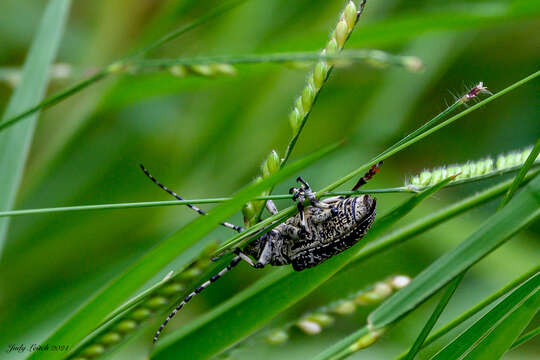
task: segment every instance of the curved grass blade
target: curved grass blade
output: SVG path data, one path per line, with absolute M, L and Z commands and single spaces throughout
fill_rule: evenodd
M 422 348 L 426 347 L 451 331 L 461 324 L 468 320 L 482 310 L 499 299 L 503 297 L 535 274 L 540 270 L 540 265 L 533 268 L 512 281 L 475 305 L 471 308 L 449 322 L 440 328 L 434 333 L 426 339 L 426 341 L 422 344 Z M 401 360 L 406 356 L 407 352 L 405 352 L 394 359 L 396 360 Z M 513 346 L 517 346 L 515 342 Z
M 437 125 L 432 126 L 422 133 L 399 145 L 393 146 L 388 150 L 386 150 L 359 168 L 346 175 L 337 181 L 319 191 L 321 192 L 325 192 L 333 190 L 339 186 L 354 178 L 358 177 L 366 171 L 373 165 L 381 161 L 386 159 L 413 144 L 428 136 L 444 127 L 449 125 L 455 121 L 506 94 L 534 79 L 540 75 L 540 70 L 516 82 L 511 85 L 463 111 L 440 123 L 437 120 Z
M 381 237 L 380 241 L 360 252 L 351 264 L 352 266 L 356 263 L 372 257 L 394 246 L 409 240 L 422 233 L 444 222 L 473 208 L 484 204 L 503 194 L 512 185 L 512 179 L 493 186 L 479 193 L 473 195 L 436 212 L 430 215 L 424 217 L 389 234 Z M 527 174 L 521 185 L 523 185 L 539 174 L 540 170 Z
M 448 359 L 498 359 L 508 350 L 536 313 L 540 307 L 540 273 L 537 273 L 517 288 L 502 301 L 444 348 L 431 359 L 437 360 Z
M 540 326 L 539 326 L 534 329 L 520 336 L 512 345 L 510 349 L 513 349 L 531 340 L 535 337 L 540 334 Z
M 9 122 L 9 119 L 29 106 L 41 100 L 45 93 L 49 75 L 49 69 L 56 56 L 68 14 L 70 0 L 50 0 L 43 15 L 22 70 L 22 80 L 19 86 L 15 89 L 0 123 L 0 127 Z M 9 210 L 13 207 L 27 157 L 38 115 L 34 114 L 25 124 L 13 128 L 9 131 L 0 134 L 0 164 L 1 168 L 0 175 L 0 210 Z M 0 255 L 8 231 L 9 219 L 0 219 Z
M 368 248 L 359 252 L 348 266 L 353 266 L 358 262 L 371 258 L 426 231 L 440 224 L 453 217 L 461 214 L 475 207 L 484 204 L 502 194 L 511 186 L 512 180 L 496 185 L 478 194 L 474 195 L 424 218 L 418 220 L 413 223 L 387 235 L 383 235 L 380 241 Z M 482 302 L 466 313 L 440 329 L 433 335 L 428 338 L 422 347 L 426 346 L 442 336 L 499 297 L 503 295 L 525 279 L 519 278 L 500 291 L 497 292 L 488 298 L 487 302 Z M 323 352 L 316 358 L 317 360 L 330 359 L 338 357 L 347 352 L 347 348 L 369 332 L 367 327 L 363 327 L 332 346 Z M 526 176 L 525 180 L 528 181 L 540 173 L 538 172 Z M 526 278 L 535 273 L 539 269 L 533 269 Z M 403 353 L 400 358 L 405 357 L 406 353 Z
M 85 205 L 47 208 L 25 209 L 0 212 L 0 217 L 10 217 L 32 215 L 53 213 L 62 212 L 90 211 L 103 210 L 112 210 L 134 208 L 140 208 L 166 206 L 178 206 L 190 204 L 201 204 L 220 203 L 231 200 L 231 197 L 221 197 L 217 198 L 194 199 L 182 200 L 158 201 L 144 202 Z M 375 194 L 398 193 L 408 194 L 418 192 L 404 187 L 397 187 L 395 188 L 371 189 L 352 191 L 333 192 L 322 194 L 321 197 L 329 197 L 346 195 L 351 196 L 363 194 Z M 293 195 L 289 194 L 280 194 L 278 195 L 258 196 L 254 200 L 272 200 L 291 199 Z
M 457 247 L 441 257 L 416 277 L 406 288 L 402 289 L 369 315 L 368 322 L 373 329 L 381 328 L 397 320 L 415 308 L 456 276 L 473 265 L 501 245 L 513 235 L 536 220 L 540 218 L 540 176 L 533 180 L 515 197 L 514 201 L 491 217 L 474 233 Z
M 210 20 L 238 6 L 247 0 L 233 0 L 221 4 L 215 8 L 211 9 L 206 13 L 193 21 L 165 35 L 159 39 L 144 47 L 128 55 L 126 58 L 134 58 L 145 54 L 173 40 L 191 30 L 199 26 L 204 24 Z
M 163 338 L 157 345 L 152 357 L 156 359 L 174 359 L 180 354 L 186 358 L 207 358 L 221 351 L 255 330 L 286 308 L 297 302 L 345 266 L 357 253 L 359 249 L 375 239 L 378 235 L 407 214 L 422 201 L 441 188 L 452 179 L 449 178 L 434 186 L 414 196 L 375 222 L 372 228 L 360 243 L 351 249 L 331 258 L 322 264 L 310 269 L 300 272 L 295 272 L 288 268 L 277 269 L 244 291 L 204 315 L 199 317 L 182 328 Z M 211 344 L 205 339 L 213 338 Z
M 466 272 L 463 272 L 454 279 L 448 286 L 436 307 L 428 320 L 422 329 L 419 335 L 408 353 L 405 358 L 407 360 L 413 360 L 424 343 L 427 337 L 431 331 L 457 288 L 464 276 Z
M 275 174 L 258 183 L 252 184 L 241 190 L 229 201 L 219 205 L 210 211 L 208 215 L 199 217 L 156 246 L 98 292 L 60 327 L 45 343 L 75 345 L 98 326 L 105 317 L 119 306 L 148 280 L 185 250 L 206 234 L 241 208 L 242 204 L 256 196 L 270 186 L 296 173 L 301 169 L 319 159 L 323 156 L 336 149 L 338 145 L 333 145 L 324 148 L 294 163 Z M 63 353 L 50 351 L 43 353 L 34 352 L 29 358 L 52 359 L 58 359 L 62 357 Z
M 516 176 L 514 181 L 512 185 L 499 205 L 499 209 L 505 206 L 512 197 L 527 173 L 535 163 L 538 155 L 540 151 L 540 137 L 536 143 L 519 172 Z

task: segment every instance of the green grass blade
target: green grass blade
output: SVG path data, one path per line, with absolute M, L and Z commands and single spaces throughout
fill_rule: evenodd
M 436 307 L 428 320 L 422 329 L 419 335 L 408 353 L 405 358 L 407 360 L 413 360 L 419 351 L 422 347 L 427 337 L 433 328 L 460 283 L 466 273 L 464 272 L 457 276 L 448 286 Z
M 496 306 L 433 357 L 434 360 L 451 359 L 498 359 L 507 351 L 536 313 L 540 307 L 540 273 L 537 273 L 527 281 L 517 288 Z
M 422 233 L 442 223 L 471 209 L 484 204 L 503 194 L 511 186 L 512 180 L 510 180 L 493 186 L 479 193 L 473 195 L 436 212 L 430 215 L 424 217 L 389 234 L 381 237 L 379 241 L 366 249 L 360 252 L 351 265 L 361 261 L 365 260 L 383 252 L 397 245 L 409 240 Z M 530 172 L 525 178 L 525 181 L 529 181 L 540 173 L 540 171 Z M 521 185 L 525 185 L 522 181 Z
M 540 138 L 539 138 L 525 162 L 516 176 L 514 181 L 512 185 L 508 190 L 500 204 L 499 209 L 503 208 L 510 200 L 513 196 L 519 185 L 523 180 L 523 179 L 527 173 L 531 168 L 535 162 L 538 155 L 540 151 Z
M 79 92 L 98 81 L 104 78 L 109 74 L 107 70 L 102 70 L 90 76 L 74 85 L 51 96 L 40 102 L 36 105 L 30 107 L 25 110 L 20 111 L 15 115 L 0 124 L 0 132 L 1 132 L 18 122 L 41 110 L 44 110 Z
M 168 336 L 164 336 L 158 344 L 151 358 L 160 359 L 174 358 L 180 353 L 186 358 L 208 358 L 234 343 L 264 324 L 280 312 L 298 301 L 336 273 L 352 259 L 361 247 L 372 241 L 375 237 L 409 212 L 421 202 L 446 184 L 451 179 L 447 179 L 442 182 L 414 196 L 375 222 L 372 228 L 361 242 L 351 249 L 331 258 L 324 263 L 313 268 L 300 272 L 295 272 L 288 268 L 284 268 L 273 271 L 267 276 L 239 294 L 216 308 Z M 212 342 L 208 344 L 207 338 L 213 338 Z
M 366 325 L 359 329 L 345 338 L 335 344 L 331 347 L 314 358 L 314 360 L 338 360 L 346 358 L 358 350 L 353 348 L 355 343 L 360 339 L 369 334 L 369 330 Z
M 189 199 L 181 201 L 177 200 L 123 203 L 102 204 L 44 208 L 14 210 L 8 211 L 0 211 L 0 217 L 10 217 L 34 215 L 50 213 L 105 210 L 111 210 L 167 206 L 180 206 L 188 204 L 200 204 L 221 203 L 230 200 L 232 197 L 219 197 L 217 198 Z M 353 196 L 363 194 L 381 194 L 400 193 L 405 194 L 416 193 L 420 190 L 426 190 L 429 186 L 418 188 L 413 190 L 408 187 L 401 187 L 374 189 L 366 189 L 354 191 L 338 191 L 325 193 L 320 195 L 321 198 L 337 196 Z M 498 171 L 490 172 L 488 175 L 451 181 L 444 187 L 451 187 L 475 182 L 499 176 L 508 173 L 518 171 L 522 166 L 516 166 Z M 276 200 L 289 199 L 293 196 L 289 194 L 275 194 L 277 195 L 259 196 L 254 200 Z M 532 167 L 534 168 L 540 166 L 540 162 L 535 162 Z M 530 180 L 533 176 L 527 176 L 524 178 Z M 532 172 L 529 174 L 536 174 L 539 172 Z
M 504 296 L 535 274 L 540 270 L 540 265 L 539 265 L 526 272 L 503 287 L 490 295 L 469 309 L 440 328 L 426 339 L 421 348 L 423 348 L 431 344 L 457 327 L 497 300 Z M 406 356 L 407 352 L 404 352 L 394 360 L 401 360 Z M 515 342 L 513 346 L 517 346 Z
M 368 316 L 368 321 L 372 327 L 376 329 L 381 328 L 395 321 L 416 307 L 457 275 L 476 263 L 503 243 L 513 235 L 529 225 L 540 217 L 540 176 L 533 180 L 515 197 L 514 201 L 491 217 L 474 233 L 457 247 L 441 257 L 421 273 L 405 288 L 394 295 Z
M 45 343 L 75 345 L 99 325 L 103 319 L 120 305 L 154 275 L 221 222 L 225 220 L 239 210 L 244 203 L 261 193 L 266 188 L 296 173 L 303 168 L 336 149 L 338 145 L 333 145 L 324 148 L 300 160 L 281 170 L 276 174 L 258 183 L 249 185 L 234 196 L 232 200 L 219 205 L 206 216 L 200 216 L 167 239 L 161 242 L 103 288 L 64 323 Z M 50 351 L 42 354 L 37 352 L 33 353 L 30 358 L 51 359 L 60 359 L 63 353 Z
M 207 21 L 228 11 L 245 1 L 246 0 L 234 0 L 217 7 L 204 15 L 185 25 L 173 31 L 145 47 L 140 49 L 112 64 L 107 67 L 103 68 L 94 74 L 80 81 L 74 85 L 51 96 L 40 102 L 41 96 L 35 99 L 31 102 L 26 103 L 10 113 L 9 116 L 4 116 L 4 121 L 0 123 L 0 133 L 9 127 L 35 113 L 48 108 L 81 91 L 91 85 L 105 78 L 111 73 L 123 68 L 124 67 L 123 60 L 134 57 L 139 56 L 167 43 L 176 38 L 207 22 Z
M 457 203 L 451 205 L 433 214 L 420 219 L 411 224 L 397 230 L 387 235 L 383 235 L 380 240 L 372 246 L 360 251 L 349 266 L 354 266 L 354 264 L 363 261 L 381 253 L 395 246 L 411 239 L 417 235 L 426 231 L 452 218 L 480 205 L 482 205 L 504 193 L 512 184 L 511 180 L 490 187 L 479 194 L 475 194 Z M 468 312 L 457 318 L 440 329 L 426 340 L 422 346 L 426 346 L 442 336 L 466 320 L 496 299 L 503 295 L 525 279 L 519 278 L 481 303 L 476 306 Z M 367 333 L 367 328 L 362 328 L 336 344 L 320 355 L 319 359 L 326 359 L 331 358 L 345 349 Z M 528 173 L 524 180 L 528 181 L 535 177 L 540 172 Z M 526 278 L 535 273 L 539 269 L 535 268 L 528 274 Z M 399 357 L 399 359 L 405 358 L 406 352 Z M 522 182 L 521 185 L 526 184 Z
M 540 326 L 539 326 L 534 329 L 520 336 L 512 345 L 510 349 L 513 349 L 531 340 L 535 337 L 540 334 Z
M 536 72 L 516 82 L 486 99 L 457 114 L 446 120 L 431 127 L 422 133 L 399 145 L 393 146 L 390 149 L 383 152 L 359 168 L 353 171 L 335 182 L 320 190 L 320 192 L 325 192 L 333 190 L 348 181 L 361 175 L 373 165 L 388 158 L 406 148 L 444 127 L 449 125 L 464 116 L 472 112 L 506 94 L 514 90 L 539 76 L 540 76 L 540 71 L 536 71 Z
M 89 211 L 104 210 L 111 210 L 135 208 L 155 207 L 164 206 L 178 206 L 190 204 L 201 204 L 220 203 L 231 200 L 231 197 L 221 197 L 217 198 L 193 199 L 182 200 L 158 201 L 145 202 L 123 203 L 103 204 L 45 208 L 29 209 L 6 211 L 0 212 L 0 217 L 10 217 L 31 215 L 51 213 L 64 212 Z M 363 194 L 376 194 L 399 193 L 408 194 L 417 192 L 403 187 L 396 188 L 372 189 L 353 191 L 347 191 L 333 192 L 322 194 L 321 197 L 343 196 L 341 195 L 351 196 Z M 279 195 L 258 196 L 254 200 L 271 200 L 292 199 L 292 194 L 277 194 Z
M 68 14 L 70 0 L 50 0 L 47 6 L 24 64 L 21 83 L 15 90 L 2 117 L 1 126 L 7 122 L 11 117 L 40 100 L 45 93 L 49 75 L 49 69 L 56 56 Z M 1 168 L 0 175 L 0 210 L 9 210 L 13 208 L 29 150 L 38 115 L 34 114 L 25 124 L 12 128 L 8 131 L 0 134 L 0 164 Z M 1 254 L 9 226 L 9 219 L 0 219 L 0 254 Z

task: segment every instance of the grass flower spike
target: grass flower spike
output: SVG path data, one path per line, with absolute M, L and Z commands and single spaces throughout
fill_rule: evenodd
M 284 157 L 279 161 L 279 165 L 276 170 L 284 166 L 289 158 L 310 113 L 314 103 L 322 87 L 326 81 L 333 67 L 327 60 L 321 60 L 315 64 L 313 72 L 308 76 L 307 83 L 300 96 L 296 99 L 295 104 L 289 115 L 289 121 L 293 135 L 287 147 Z M 341 51 L 346 41 L 354 29 L 359 17 L 365 6 L 366 0 L 362 0 L 358 8 L 353 1 L 349 1 L 340 16 L 337 24 L 335 28 L 332 32 L 330 38 L 325 47 L 321 52 L 322 56 L 332 55 Z M 252 202 L 246 204 L 243 211 L 246 226 L 250 226 L 254 224 L 259 220 L 266 201 Z M 273 189 L 269 189 L 265 195 L 270 194 Z M 267 162 L 275 152 L 274 150 L 269 156 Z
M 297 99 L 294 107 L 289 116 L 289 120 L 293 133 L 293 138 L 299 135 L 312 108 L 313 103 L 320 90 L 324 84 L 333 66 L 327 61 L 319 61 L 315 66 L 313 71 L 309 76 L 306 85 L 301 94 Z M 321 53 L 322 56 L 336 54 L 342 50 L 346 41 L 352 32 L 365 5 L 365 0 L 361 3 L 359 9 L 353 1 L 349 1 L 341 15 L 339 20 L 326 46 Z M 288 148 L 284 160 L 285 162 L 293 149 Z
M 502 154 L 494 158 L 487 158 L 476 161 L 466 162 L 468 163 L 440 167 L 430 170 L 424 170 L 418 175 L 414 176 L 407 181 L 405 186 L 411 189 L 417 190 L 424 187 L 433 185 L 447 177 L 459 174 L 453 182 L 458 182 L 461 180 L 488 177 L 508 172 L 520 167 L 525 161 L 531 152 L 533 147 L 529 147 L 523 150 L 511 152 L 507 154 Z M 540 158 L 536 158 L 535 165 L 539 163 Z

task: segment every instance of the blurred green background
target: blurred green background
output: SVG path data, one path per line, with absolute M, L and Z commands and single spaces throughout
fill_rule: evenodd
M 237 66 L 237 76 L 211 78 L 194 77 L 176 78 L 167 73 L 112 77 L 41 113 L 15 209 L 124 202 L 169 200 L 167 195 L 149 182 L 137 166 L 142 161 L 159 180 L 189 199 L 228 196 L 258 175 L 260 163 L 273 148 L 282 155 L 291 133 L 287 115 L 305 83 L 307 70 L 268 64 Z M 380 69 L 360 64 L 335 70 L 321 93 L 294 152 L 293 159 L 345 137 L 348 144 L 301 173 L 315 189 L 341 177 L 444 109 L 469 87 L 482 80 L 493 93 L 537 70 L 540 56 L 540 1 L 370 1 L 346 48 L 376 48 L 397 54 L 420 56 L 426 66 L 423 73 L 409 73 L 402 69 Z M 92 293 L 159 241 L 198 215 L 184 206 L 26 216 L 13 219 L 0 266 L 0 357 L 15 359 L 22 355 L 2 353 L 10 343 L 39 343 Z M 320 1 L 251 0 L 150 54 L 155 57 L 307 51 L 322 49 L 344 3 L 340 0 Z M 401 186 L 406 178 L 426 168 L 472 160 L 530 146 L 540 135 L 539 81 L 533 81 L 387 160 L 369 187 Z M 220 1 L 162 0 L 73 1 L 57 61 L 71 65 L 79 74 L 107 64 L 215 7 Z M 341 273 L 276 320 L 278 324 L 393 274 L 415 275 L 444 252 L 465 239 L 497 206 L 490 204 L 451 221 L 399 247 Z M 540 227 L 537 223 L 471 269 L 441 318 L 443 322 L 450 319 L 538 263 Z M 3 0 L 0 6 L 0 64 L 6 68 L 22 65 L 46 2 Z M 234 354 L 239 358 L 307 358 L 363 325 L 367 309 L 349 317 L 340 317 L 333 327 L 312 338 L 296 331 L 284 347 L 246 346 Z M 269 269 L 257 272 L 244 264 L 191 303 L 171 325 L 176 328 L 251 284 Z M 376 345 L 352 357 L 360 359 L 385 359 L 398 354 L 413 342 L 434 305 L 430 301 L 386 334 Z M 408 222 L 487 186 L 489 182 L 447 189 L 425 203 L 402 223 Z M 506 359 L 535 359 L 540 349 L 538 339 L 507 354 Z M 380 214 L 394 206 L 404 195 L 378 195 Z M 115 353 L 114 358 L 142 358 L 135 342 Z M 0 83 L 0 107 L 4 109 L 13 90 L 9 82 Z M 77 80 L 73 78 L 50 83 L 50 94 Z M 225 229 L 217 229 L 210 238 L 224 241 L 232 235 Z M 294 181 L 294 177 L 277 187 L 274 193 L 285 193 Z M 150 340 L 150 332 L 137 341 L 141 344 Z M 240 213 L 231 220 L 242 223 Z

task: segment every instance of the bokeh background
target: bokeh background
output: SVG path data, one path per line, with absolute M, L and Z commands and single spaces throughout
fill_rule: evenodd
M 41 114 L 16 204 L 17 209 L 170 199 L 146 179 L 137 166 L 142 161 L 157 178 L 187 198 L 228 196 L 258 175 L 260 163 L 273 148 L 282 155 L 291 133 L 287 115 L 304 84 L 308 70 L 268 64 L 237 66 L 237 76 L 176 78 L 167 73 L 119 76 L 104 80 Z M 340 150 L 301 173 L 317 189 L 341 177 L 444 109 L 469 87 L 482 80 L 494 93 L 538 69 L 540 50 L 540 3 L 536 1 L 370 1 L 346 48 L 373 48 L 422 58 L 426 68 L 422 73 L 409 73 L 402 69 L 376 68 L 360 64 L 335 70 L 319 97 L 292 157 L 296 158 L 343 138 L 349 141 Z M 3 353 L 9 344 L 40 342 L 90 295 L 151 247 L 198 215 L 183 206 L 26 216 L 13 219 L 0 266 L 0 357 L 15 359 L 21 355 Z M 343 5 L 343 0 L 322 1 L 250 0 L 149 55 L 155 57 L 259 53 L 318 50 L 323 47 Z M 51 82 L 49 93 L 60 90 L 96 67 L 103 66 L 215 7 L 220 1 L 164 0 L 99 0 L 73 2 L 57 61 L 72 66 L 74 77 Z M 540 133 L 539 81 L 533 81 L 418 143 L 386 161 L 382 171 L 370 184 L 372 188 L 397 186 L 424 168 L 464 162 L 533 145 Z M 276 320 L 274 326 L 394 274 L 415 275 L 444 252 L 457 245 L 494 211 L 496 204 L 490 204 L 466 214 L 373 259 L 340 273 Z M 540 224 L 535 224 L 472 268 L 441 318 L 447 321 L 539 262 Z M 46 2 L 3 0 L 0 6 L 0 65 L 7 68 L 22 65 Z M 247 345 L 234 354 L 239 358 L 308 358 L 363 325 L 368 308 L 348 317 L 340 317 L 332 327 L 313 337 L 295 331 L 285 346 Z M 249 285 L 270 269 L 257 272 L 246 266 L 241 266 L 192 302 L 170 327 L 178 327 Z M 398 354 L 413 342 L 434 305 L 431 300 L 399 324 L 369 349 L 353 356 L 359 359 L 386 359 Z M 491 184 L 493 180 L 444 190 L 421 206 L 400 224 L 407 223 Z M 507 354 L 506 359 L 535 359 L 540 349 L 538 339 Z M 114 358 L 144 358 L 137 345 L 150 341 L 150 332 L 114 354 Z M 405 197 L 399 195 L 378 195 L 381 214 Z M 5 108 L 13 87 L 5 80 L 0 85 L 0 108 Z M 226 229 L 217 229 L 209 238 L 222 241 L 232 236 Z M 293 183 L 293 177 L 276 188 L 275 193 L 284 193 Z M 240 213 L 231 220 L 242 223 Z

